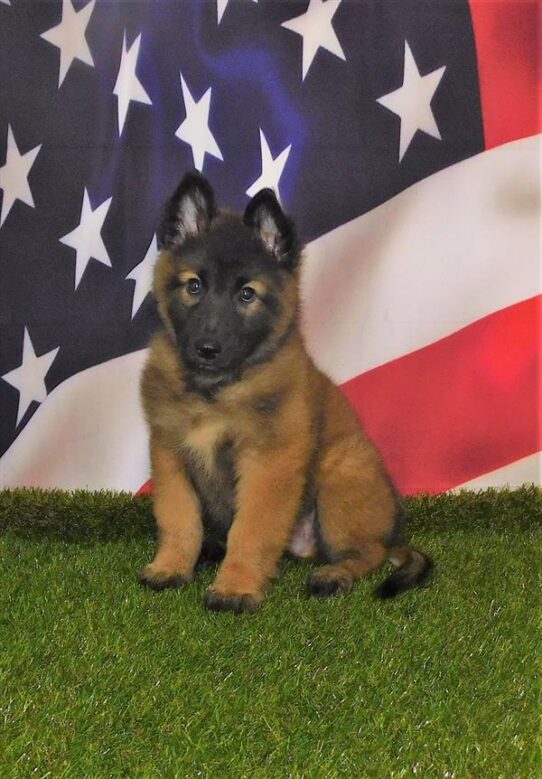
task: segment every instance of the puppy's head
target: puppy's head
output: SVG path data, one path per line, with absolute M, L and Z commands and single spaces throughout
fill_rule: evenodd
M 203 384 L 216 382 L 239 374 L 245 368 L 270 358 L 285 340 L 295 324 L 297 312 L 297 267 L 301 256 L 293 222 L 285 215 L 272 190 L 264 188 L 249 202 L 242 216 L 216 210 L 213 190 L 205 178 L 195 170 L 184 177 L 167 205 L 159 236 L 161 251 L 154 273 L 154 292 L 162 320 L 176 344 L 185 368 Z

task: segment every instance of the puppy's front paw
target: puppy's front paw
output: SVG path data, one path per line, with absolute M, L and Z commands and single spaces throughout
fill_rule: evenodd
M 144 568 L 138 575 L 138 580 L 141 585 L 146 586 L 156 591 L 159 591 L 168 588 L 178 588 L 187 583 L 189 579 L 181 574 L 157 569 L 151 563 Z
M 262 599 L 249 594 L 224 594 L 211 589 L 207 591 L 204 600 L 204 605 L 209 609 L 215 611 L 231 611 L 237 614 L 247 612 L 252 612 L 256 610 L 260 604 Z

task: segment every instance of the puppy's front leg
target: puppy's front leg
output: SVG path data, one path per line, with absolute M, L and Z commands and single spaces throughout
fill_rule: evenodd
M 150 453 L 151 457 L 153 492 L 153 509 L 159 532 L 158 550 L 154 559 L 139 575 L 139 582 L 157 590 L 169 587 L 176 587 L 192 579 L 194 568 L 202 546 L 203 531 L 199 501 L 181 462 L 180 458 L 164 447 L 156 435 L 151 433 Z
M 229 610 L 237 612 L 254 610 L 264 598 L 271 578 L 276 574 L 277 565 L 289 541 L 299 509 L 304 483 L 302 456 L 298 451 L 287 450 L 279 452 L 248 452 L 241 461 L 237 497 L 238 506 L 236 517 L 229 531 L 226 556 L 210 589 L 206 594 L 205 605 L 212 610 Z

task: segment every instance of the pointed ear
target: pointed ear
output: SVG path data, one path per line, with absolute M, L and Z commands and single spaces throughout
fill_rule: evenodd
M 205 231 L 216 212 L 214 193 L 210 183 L 196 170 L 192 170 L 185 175 L 167 204 L 158 235 L 159 249 L 170 248 L 180 245 L 190 236 L 196 236 Z
M 298 264 L 300 256 L 300 249 L 293 221 L 284 213 L 272 189 L 266 188 L 257 193 L 247 205 L 243 219 L 245 224 L 256 231 L 266 248 L 274 257 L 279 264 L 290 270 Z

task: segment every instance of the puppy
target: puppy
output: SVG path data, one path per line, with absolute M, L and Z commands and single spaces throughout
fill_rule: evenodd
M 197 171 L 186 174 L 168 204 L 159 236 L 162 249 L 155 267 L 153 290 L 163 327 L 152 342 L 140 389 L 150 433 L 154 512 L 159 532 L 156 556 L 140 575 L 140 582 L 153 588 L 177 587 L 191 580 L 204 545 L 225 549 L 225 555 L 204 603 L 213 610 L 253 611 L 263 600 L 285 552 L 321 563 L 309 580 L 309 593 L 322 597 L 349 590 L 360 577 L 390 560 L 397 569 L 380 587 L 377 594 L 385 598 L 426 582 L 432 563 L 425 554 L 404 544 L 401 532 L 402 508 L 377 450 L 364 433 L 359 420 L 340 390 L 316 367 L 306 351 L 300 329 L 299 281 L 301 249 L 293 224 L 270 189 L 263 189 L 249 202 L 242 216 L 217 209 L 212 187 Z

